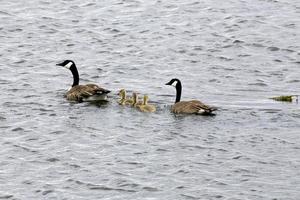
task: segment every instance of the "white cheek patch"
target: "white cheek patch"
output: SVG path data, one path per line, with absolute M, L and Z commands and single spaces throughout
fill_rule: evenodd
M 174 81 L 172 84 L 172 86 L 176 87 L 177 83 L 177 81 Z
M 69 69 L 71 68 L 69 67 L 71 67 L 73 63 L 71 62 L 70 62 L 63 67 L 65 67 Z

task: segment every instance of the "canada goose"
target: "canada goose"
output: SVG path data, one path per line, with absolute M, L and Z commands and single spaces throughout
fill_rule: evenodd
M 144 95 L 144 97 L 142 105 L 139 105 L 138 108 L 140 111 L 145 112 L 154 112 L 156 111 L 156 107 L 153 105 L 148 104 L 148 99 L 150 98 L 146 95 Z
M 79 76 L 77 68 L 75 64 L 72 60 L 65 60 L 64 62 L 57 64 L 56 65 L 65 67 L 71 71 L 73 76 L 73 83 L 71 88 L 67 91 L 66 96 L 68 100 L 73 101 L 83 102 L 84 101 L 93 101 L 106 100 L 107 98 L 107 94 L 111 92 L 110 91 L 100 87 L 98 85 L 94 84 L 79 85 Z
M 174 113 L 178 113 L 195 114 L 211 114 L 213 111 L 218 110 L 214 107 L 211 107 L 207 105 L 206 105 L 201 102 L 197 100 L 184 101 L 180 101 L 181 97 L 182 87 L 182 85 L 179 79 L 173 78 L 175 79 L 170 80 L 166 85 L 171 85 L 175 87 L 176 89 L 176 98 L 175 103 L 172 107 L 171 111 Z
M 117 102 L 121 105 L 132 105 L 133 103 L 133 99 L 131 98 L 127 98 L 125 89 L 121 89 L 118 94 L 120 97 L 121 99 Z
M 142 102 L 138 100 L 138 96 L 137 93 L 134 92 L 132 95 L 133 101 L 132 106 L 135 107 L 139 107 L 137 106 L 142 105 L 143 102 Z

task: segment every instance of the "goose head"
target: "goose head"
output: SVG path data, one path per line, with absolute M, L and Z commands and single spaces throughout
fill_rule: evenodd
M 55 65 L 60 66 L 67 68 L 67 69 L 71 69 L 71 67 L 75 66 L 75 65 L 74 61 L 70 60 L 66 60 L 64 61 Z
M 170 85 L 176 87 L 178 86 L 176 85 L 181 83 L 179 79 L 175 78 L 172 79 L 167 83 L 164 85 Z

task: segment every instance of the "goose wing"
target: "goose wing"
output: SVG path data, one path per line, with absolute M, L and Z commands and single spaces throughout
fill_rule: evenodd
M 211 107 L 197 100 L 192 100 L 190 101 L 184 101 L 178 102 L 172 106 L 172 112 L 177 113 L 198 114 L 209 113 L 217 109 L 212 107 Z
M 95 84 L 86 84 L 87 85 L 84 85 L 88 87 L 95 92 L 97 94 L 101 94 L 99 95 L 103 94 L 106 94 L 112 92 L 99 86 Z
M 67 93 L 67 99 L 73 101 L 77 101 L 81 102 L 82 100 L 95 95 L 100 95 L 109 93 L 111 91 L 102 88 L 95 84 L 88 84 L 86 85 L 78 85 L 71 88 Z

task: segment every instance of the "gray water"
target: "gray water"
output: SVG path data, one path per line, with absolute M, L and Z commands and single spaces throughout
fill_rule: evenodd
M 0 86 L 1 90 L 0 105 L 0 199 L 111 199 L 115 200 L 134 199 L 160 200 L 223 199 L 282 199 L 300 199 L 300 106 L 296 103 L 284 103 L 272 101 L 268 97 L 300 93 L 300 2 L 296 0 L 255 0 L 251 1 L 235 0 L 224 1 L 170 0 L 154 0 L 52 1 L 47 0 L 7 1 L 1 0 L 0 5 Z M 63 96 L 73 81 L 69 71 L 54 64 L 66 59 L 73 59 L 78 67 L 82 83 L 95 82 L 112 91 L 109 103 L 102 105 L 83 103 L 78 104 L 69 102 Z M 174 77 L 181 79 L 183 86 L 183 99 L 197 99 L 220 108 L 215 116 L 175 116 L 168 111 L 175 99 L 175 88 L 163 85 Z M 158 106 L 158 111 L 152 114 L 139 112 L 131 108 L 119 106 L 116 102 L 116 93 L 121 88 L 149 95 L 151 103 Z

